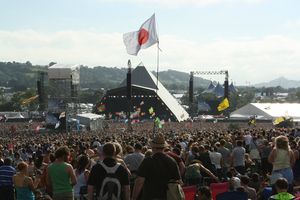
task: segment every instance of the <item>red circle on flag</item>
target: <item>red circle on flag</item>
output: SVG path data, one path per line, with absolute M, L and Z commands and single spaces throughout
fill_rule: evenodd
M 142 28 L 139 32 L 138 38 L 138 42 L 140 46 L 141 45 L 145 44 L 148 40 L 149 36 L 149 32 L 146 30 Z

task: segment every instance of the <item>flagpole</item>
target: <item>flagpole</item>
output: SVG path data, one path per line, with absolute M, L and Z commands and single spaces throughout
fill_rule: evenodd
M 156 98 L 155 109 L 154 113 L 155 111 L 155 116 L 153 124 L 153 132 L 154 134 L 156 129 L 156 125 L 155 121 L 157 120 L 155 120 L 157 116 L 156 117 L 157 112 L 156 114 L 158 106 L 158 88 L 159 72 L 159 50 L 160 52 L 159 44 L 159 40 L 157 43 L 157 64 L 156 79 Z

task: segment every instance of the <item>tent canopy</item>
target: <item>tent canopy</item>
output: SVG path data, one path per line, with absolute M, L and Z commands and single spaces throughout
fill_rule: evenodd
M 300 104 L 294 103 L 250 103 L 231 113 L 230 117 L 232 118 L 236 118 L 245 119 L 255 115 L 259 117 L 257 118 L 272 120 L 276 118 L 284 116 L 285 117 L 290 117 L 296 120 L 300 119 Z

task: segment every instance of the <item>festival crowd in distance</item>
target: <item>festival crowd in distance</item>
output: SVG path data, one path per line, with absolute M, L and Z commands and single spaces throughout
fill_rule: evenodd
M 153 128 L 153 123 L 142 123 L 133 125 L 132 130 L 128 132 L 125 124 L 111 122 L 104 130 L 99 131 L 59 133 L 36 133 L 32 127 L 37 125 L 29 125 L 25 123 L 0 123 L 0 200 L 46 200 L 107 200 L 158 200 L 171 199 L 171 194 L 173 199 L 187 199 L 210 200 L 214 199 L 221 200 L 241 199 L 264 200 L 272 199 L 285 200 L 300 199 L 300 161 L 299 157 L 300 143 L 300 131 L 295 128 L 275 128 L 268 124 L 257 124 L 257 126 L 249 126 L 245 123 L 240 123 L 238 128 L 229 130 L 229 123 L 220 123 L 200 122 L 166 122 L 161 129 Z M 171 184 L 177 188 L 171 190 Z M 177 196 L 174 192 L 179 192 Z

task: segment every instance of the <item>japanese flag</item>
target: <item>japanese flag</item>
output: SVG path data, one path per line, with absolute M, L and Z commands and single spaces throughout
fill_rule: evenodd
M 123 40 L 126 47 L 127 53 L 131 55 L 137 55 L 140 49 L 144 49 L 149 47 L 156 43 L 158 43 L 158 38 L 156 30 L 155 18 L 155 14 L 153 14 L 149 19 L 144 22 L 138 31 L 131 32 L 123 34 Z

